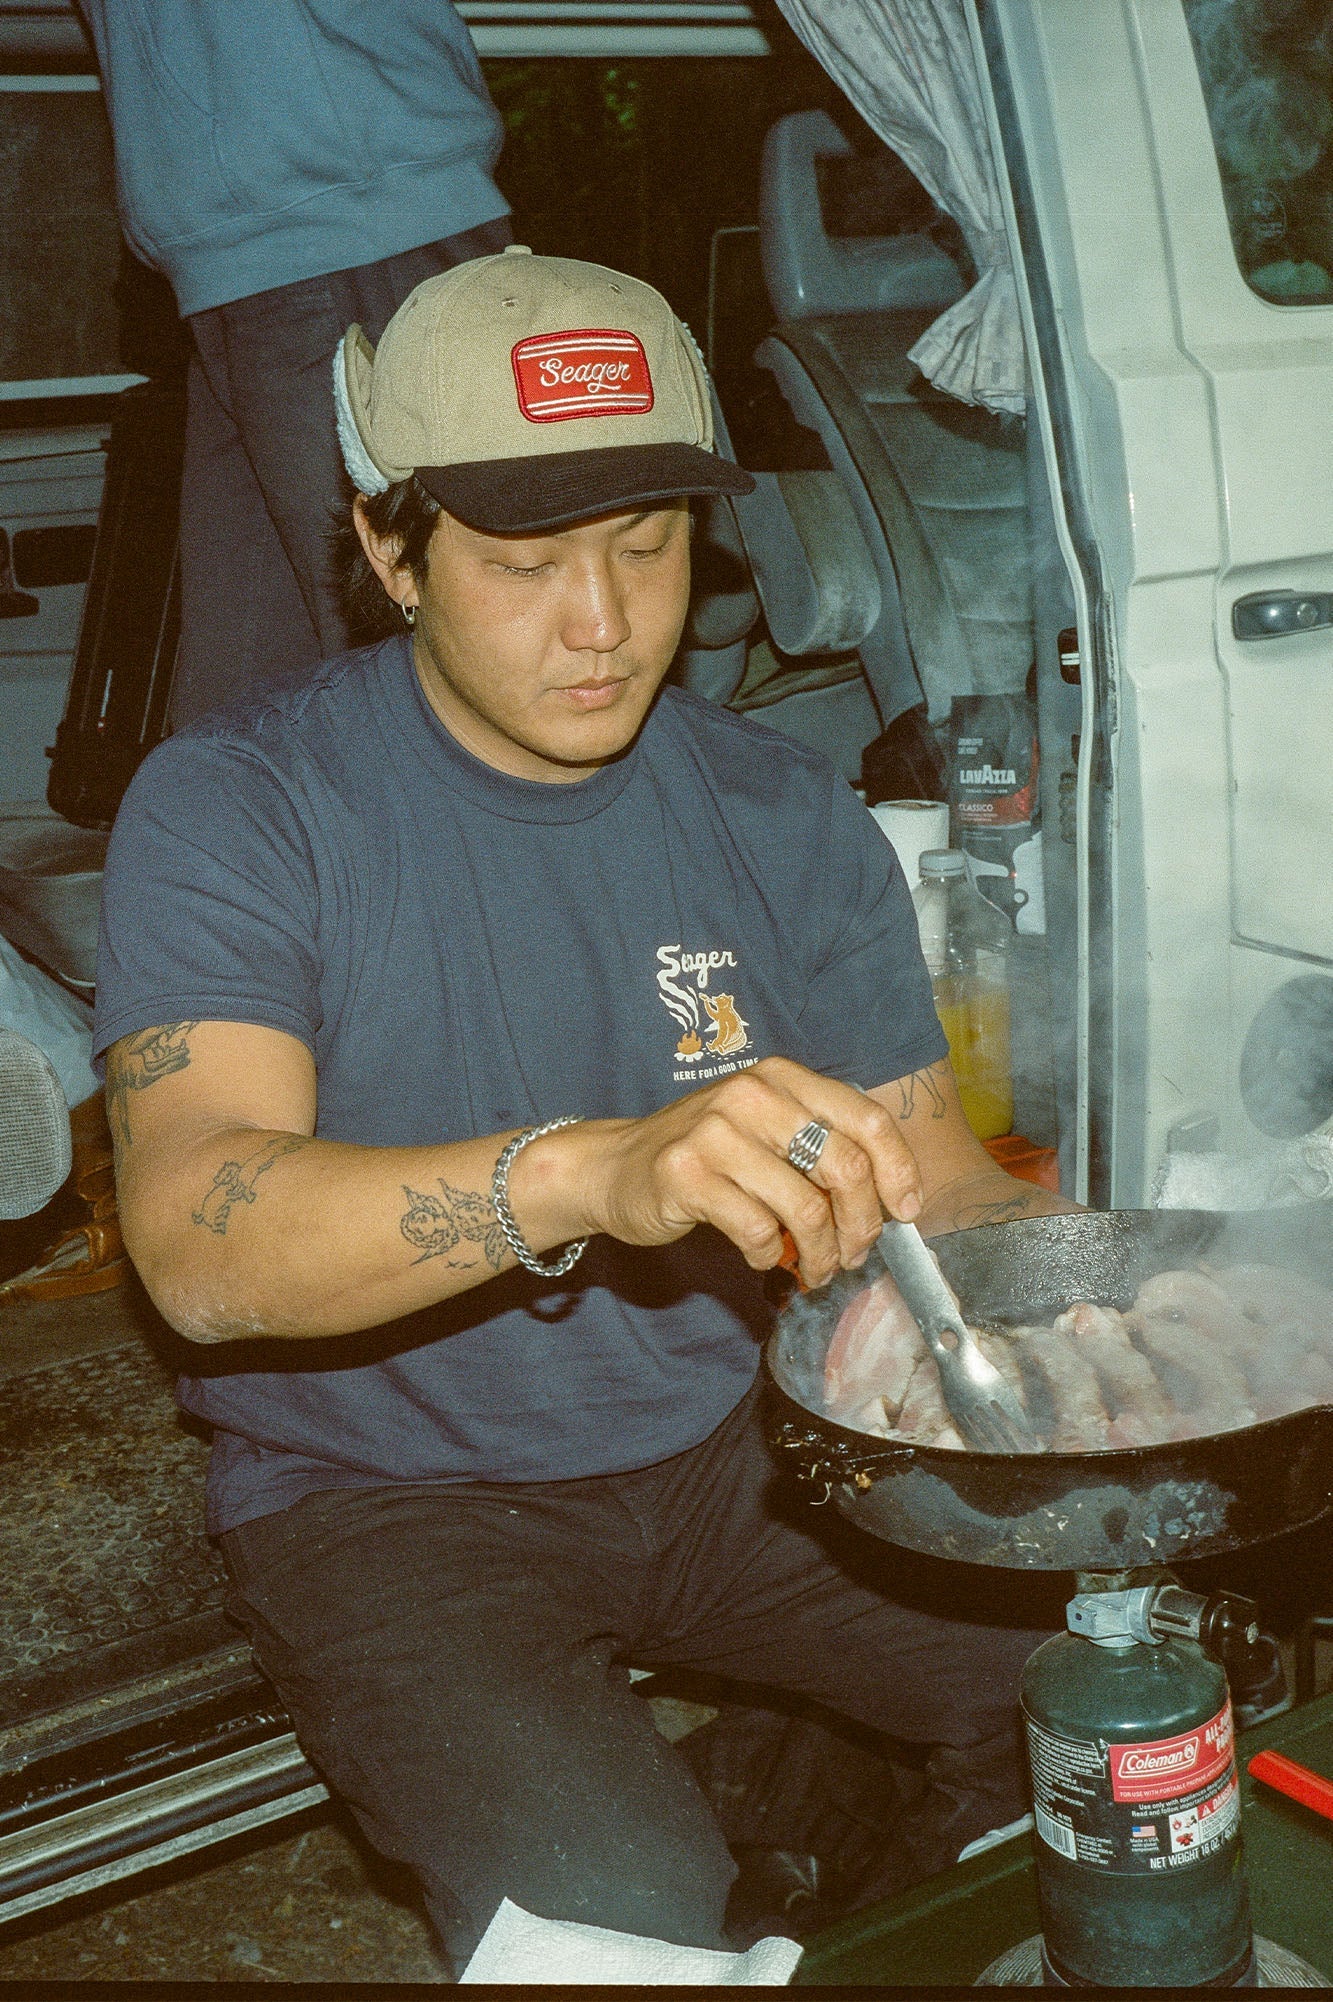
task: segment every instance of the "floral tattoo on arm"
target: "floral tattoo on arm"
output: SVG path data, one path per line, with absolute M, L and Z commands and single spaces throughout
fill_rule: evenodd
M 498 1272 L 504 1265 L 508 1247 L 490 1198 L 473 1191 L 455 1189 L 441 1178 L 438 1182 L 443 1198 L 402 1185 L 410 1205 L 400 1220 L 401 1235 L 419 1252 L 414 1264 L 442 1256 L 452 1268 L 467 1269 L 478 1264 L 477 1256 L 448 1257 L 449 1253 L 466 1244 L 476 1245 L 492 1269 Z

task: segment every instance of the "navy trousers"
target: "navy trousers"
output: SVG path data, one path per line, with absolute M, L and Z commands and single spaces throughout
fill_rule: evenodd
M 345 485 L 332 402 L 332 355 L 350 323 L 359 323 L 376 343 L 393 313 L 419 282 L 456 264 L 500 250 L 513 238 L 508 216 L 379 262 L 283 286 L 193 315 L 181 513 L 182 639 L 169 719 L 174 730 L 208 711 L 300 681 L 318 661 L 345 649 L 349 640 L 329 559 L 329 528 Z

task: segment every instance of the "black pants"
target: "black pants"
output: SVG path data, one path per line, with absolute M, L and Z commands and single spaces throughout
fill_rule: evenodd
M 345 649 L 348 637 L 329 560 L 329 534 L 344 479 L 334 420 L 331 359 L 348 326 L 355 322 L 377 343 L 391 315 L 419 282 L 455 265 L 502 249 L 513 237 L 508 216 L 378 262 L 281 286 L 193 315 L 181 516 L 182 637 L 171 708 L 171 726 L 178 729 L 212 708 L 262 696 L 303 678 L 318 661 Z
M 1018 1671 L 1040 1634 L 966 1623 L 906 1608 L 830 1556 L 808 1504 L 773 1505 L 774 1476 L 752 1394 L 711 1437 L 694 1450 L 633 1474 L 559 1483 L 324 1492 L 223 1536 L 235 1612 L 291 1711 L 302 1745 L 381 1851 L 414 1867 L 443 1940 L 460 1965 L 505 1895 L 532 1911 L 695 1945 L 717 1947 L 734 1866 L 715 1820 L 679 1753 L 655 1732 L 647 1705 L 633 1695 L 626 1667 L 675 1664 L 802 1694 L 907 1743 L 926 1747 L 923 1785 L 897 1830 L 910 1880 L 949 1864 L 969 1839 L 1023 1811 L 1015 1706 Z M 892 1581 L 895 1553 L 851 1534 L 871 1566 Z

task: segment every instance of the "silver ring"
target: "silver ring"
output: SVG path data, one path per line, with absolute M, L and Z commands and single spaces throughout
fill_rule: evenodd
M 787 1149 L 787 1160 L 795 1168 L 808 1176 L 816 1167 L 829 1136 L 829 1129 L 812 1119 L 794 1135 Z

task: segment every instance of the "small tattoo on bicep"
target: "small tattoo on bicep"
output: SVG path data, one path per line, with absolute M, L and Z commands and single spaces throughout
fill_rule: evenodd
M 281 1158 L 309 1144 L 307 1136 L 283 1135 L 271 1140 L 243 1162 L 227 1161 L 220 1166 L 198 1210 L 192 1213 L 192 1221 L 220 1236 L 225 1235 L 232 1209 L 239 1203 L 252 1204 L 256 1198 L 255 1186 L 261 1176 Z
M 946 1115 L 947 1103 L 941 1084 L 942 1075 L 948 1067 L 943 1059 L 936 1064 L 895 1081 L 900 1101 L 897 1115 L 901 1121 L 912 1117 L 916 1107 L 918 1088 L 924 1093 L 931 1119 L 941 1119 Z
M 188 1037 L 199 1025 L 195 1021 L 168 1023 L 118 1040 L 107 1053 L 105 1097 L 114 1142 L 118 1148 L 131 1145 L 129 1106 L 132 1092 L 145 1090 L 167 1076 L 189 1067 L 191 1057 Z
M 507 1244 L 490 1198 L 473 1191 L 454 1189 L 442 1177 L 438 1182 L 443 1198 L 402 1185 L 410 1205 L 399 1221 L 403 1237 L 419 1251 L 414 1264 L 443 1255 L 452 1268 L 467 1269 L 477 1264 L 476 1257 L 447 1258 L 447 1254 L 464 1244 L 476 1244 L 493 1270 L 500 1271 L 505 1263 Z

